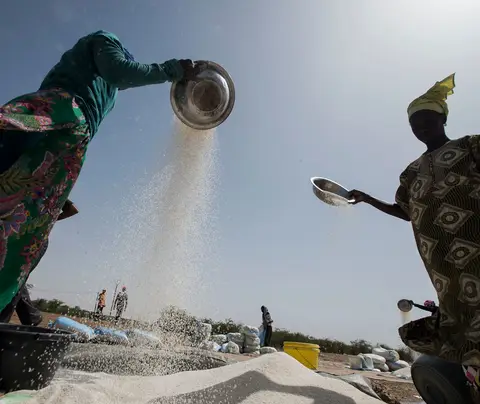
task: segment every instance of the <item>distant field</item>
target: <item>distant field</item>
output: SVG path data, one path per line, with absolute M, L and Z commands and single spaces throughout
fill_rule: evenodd
M 59 316 L 58 314 L 46 313 L 42 313 L 43 319 L 42 323 L 38 326 L 46 327 L 48 323 L 51 319 L 53 321 Z M 16 313 L 15 312 L 12 318 L 11 323 L 18 324 L 20 324 L 20 322 Z

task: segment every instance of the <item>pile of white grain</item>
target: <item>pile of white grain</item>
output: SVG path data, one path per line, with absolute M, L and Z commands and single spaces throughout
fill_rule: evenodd
M 52 385 L 39 392 L 29 404 L 78 404 L 91 403 L 114 404 L 295 404 L 356 404 L 380 404 L 381 402 L 366 395 L 343 381 L 321 376 L 306 368 L 294 359 L 282 352 L 263 356 L 224 367 L 204 371 L 186 372 L 165 376 L 141 377 L 124 377 L 101 374 L 90 374 L 72 371 L 69 376 L 54 381 Z

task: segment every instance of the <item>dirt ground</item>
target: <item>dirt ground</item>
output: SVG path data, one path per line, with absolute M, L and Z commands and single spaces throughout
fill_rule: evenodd
M 44 327 L 48 326 L 47 325 L 50 320 L 54 321 L 58 316 L 57 314 L 46 313 L 42 313 L 43 320 L 39 326 Z M 12 318 L 10 322 L 16 324 L 20 324 L 20 322 L 16 313 L 14 313 Z
M 410 381 L 399 379 L 387 373 L 383 373 L 359 371 L 352 370 L 347 367 L 349 356 L 338 354 L 321 353 L 319 357 L 319 366 L 318 370 L 327 373 L 334 375 L 346 375 L 356 373 L 360 374 L 370 380 L 375 391 L 385 402 L 391 404 L 412 403 L 422 401 L 412 382 Z M 53 321 L 59 316 L 56 314 L 46 313 L 42 313 L 43 320 L 40 326 L 46 327 L 49 321 Z M 80 322 L 93 326 L 98 325 L 98 321 L 90 321 L 83 319 L 76 319 Z M 241 356 L 235 355 L 234 359 L 248 360 L 249 356 Z M 11 322 L 20 324 L 18 318 L 15 313 Z M 108 322 L 103 322 L 103 324 L 108 324 Z
M 319 370 L 334 375 L 345 375 L 357 373 L 367 378 L 371 381 L 373 389 L 384 402 L 391 404 L 409 403 L 422 402 L 421 398 L 412 382 L 407 380 L 400 379 L 387 373 L 383 373 L 363 371 L 358 371 L 352 370 L 346 367 L 348 363 L 349 355 L 321 353 L 319 359 Z

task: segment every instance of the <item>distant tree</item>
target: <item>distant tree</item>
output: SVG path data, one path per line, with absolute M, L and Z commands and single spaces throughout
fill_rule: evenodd
M 372 344 L 362 339 L 358 339 L 358 340 L 351 341 L 350 346 L 351 346 L 350 351 L 349 353 L 353 355 L 357 355 L 360 353 L 371 353 L 372 351 Z
M 226 334 L 236 332 L 238 332 L 239 329 L 241 325 L 242 324 L 236 323 L 230 318 L 227 319 L 219 322 L 216 322 L 210 319 L 205 319 L 201 321 L 212 325 L 212 334 Z
M 32 301 L 32 304 L 41 311 L 42 311 L 46 312 L 48 308 L 48 301 L 45 299 L 41 298 Z
M 65 303 L 62 301 L 57 299 L 53 299 L 48 301 L 48 312 L 54 313 L 58 313 L 61 306 L 65 306 Z

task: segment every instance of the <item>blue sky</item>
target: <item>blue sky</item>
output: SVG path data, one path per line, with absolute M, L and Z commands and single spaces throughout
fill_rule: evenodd
M 44 75 L 80 36 L 99 29 L 114 31 L 140 62 L 150 63 L 175 58 L 208 59 L 221 63 L 235 80 L 238 101 L 230 118 L 218 129 L 220 185 L 218 191 L 216 258 L 207 264 L 212 266 L 211 285 L 216 291 L 203 315 L 219 318 L 229 317 L 257 325 L 262 304 L 269 306 L 276 325 L 320 336 L 348 340 L 359 338 L 396 343 L 400 319 L 395 302 L 402 297 L 422 300 L 436 297 L 417 253 L 409 224 L 384 215 L 365 205 L 342 211 L 322 204 L 311 193 L 309 178 L 316 175 L 332 178 L 348 187 L 361 189 L 392 202 L 401 171 L 424 150 L 409 131 L 406 115 L 407 104 L 435 82 L 457 71 L 457 88 L 449 103 L 451 112 L 447 129 L 452 138 L 475 132 L 480 126 L 477 97 L 480 86 L 478 47 L 480 2 L 435 0 L 388 2 L 382 0 L 290 1 L 283 0 L 205 1 L 112 0 L 94 1 L 47 0 L 40 2 L 22 0 L 4 3 L 0 17 L 0 33 L 4 48 L 0 69 L 2 102 L 37 89 Z M 120 201 L 135 197 L 131 190 L 155 165 L 162 164 L 171 139 L 172 113 L 169 102 L 169 84 L 130 90 L 119 95 L 116 107 L 102 125 L 90 147 L 84 170 L 71 196 L 81 214 L 54 227 L 49 252 L 31 277 L 39 295 L 59 297 L 71 304 L 92 307 L 96 289 L 113 284 L 113 275 L 102 261 L 102 246 L 123 235 L 116 219 Z M 141 278 L 138 268 L 127 269 Z M 166 304 L 159 294 L 157 305 Z

